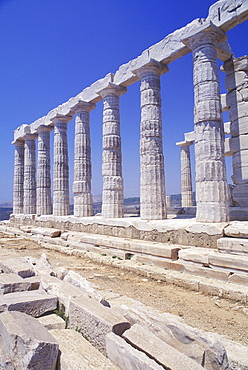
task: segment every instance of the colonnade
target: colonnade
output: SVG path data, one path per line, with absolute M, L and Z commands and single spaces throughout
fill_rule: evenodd
M 90 111 L 103 99 L 102 165 L 103 186 L 102 195 L 102 216 L 109 218 L 123 218 L 124 190 L 122 172 L 122 160 L 119 107 L 121 95 L 128 90 L 122 83 L 114 83 L 117 74 L 111 81 L 101 82 L 104 86 L 94 92 L 93 98 L 79 99 L 66 114 L 58 113 L 36 128 L 24 128 L 25 134 L 17 136 L 14 141 L 15 149 L 13 213 L 64 216 L 69 214 L 69 182 L 67 125 L 75 113 L 74 178 L 73 184 L 74 200 L 74 215 L 80 217 L 88 217 L 93 215 L 92 206 L 91 181 Z M 193 55 L 194 118 L 196 168 L 196 182 L 197 220 L 203 222 L 223 222 L 229 220 L 228 193 L 224 155 L 224 136 L 217 61 L 217 51 L 219 44 L 226 40 L 226 35 L 221 29 L 209 23 L 192 30 L 180 41 L 187 52 L 191 51 Z M 140 135 L 140 219 L 151 220 L 166 219 L 166 204 L 160 86 L 160 78 L 169 69 L 165 63 L 150 57 L 131 70 L 129 84 L 140 80 L 141 110 Z M 184 176 L 182 181 L 186 190 L 182 193 L 184 206 L 192 206 L 192 197 L 189 156 L 189 146 L 184 141 L 181 145 L 181 158 L 184 168 Z M 53 181 L 50 177 L 50 133 L 54 130 Z M 38 137 L 38 146 L 37 183 L 36 180 L 36 141 Z M 51 180 L 53 184 L 53 196 L 51 196 Z

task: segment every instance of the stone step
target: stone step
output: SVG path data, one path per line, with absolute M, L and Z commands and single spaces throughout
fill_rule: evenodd
M 122 335 L 124 331 L 130 328 L 129 322 L 121 315 L 114 310 L 108 307 L 103 306 L 103 305 L 96 301 L 87 297 L 79 297 L 71 299 L 69 309 L 69 328 L 75 329 L 80 331 L 83 335 L 87 337 L 90 342 L 102 353 L 106 353 L 105 340 L 106 334 L 110 332 L 114 332 L 118 335 Z
M 224 236 L 232 237 L 237 238 L 248 238 L 248 221 L 232 221 L 228 226 L 224 228 Z
M 57 307 L 57 297 L 53 295 L 50 295 L 36 291 L 27 291 L 23 292 L 18 292 L 6 294 L 0 297 L 0 312 L 9 311 L 19 311 L 25 313 L 34 317 L 38 317 L 44 314 L 44 313 L 54 311 Z
M 228 237 L 224 237 L 217 240 L 217 247 L 220 252 L 228 253 L 233 254 L 239 254 L 248 256 L 248 239 L 238 238 Z
M 38 369 L 54 370 L 56 367 L 59 347 L 57 342 L 54 338 L 39 322 L 39 321 L 28 315 L 18 312 L 4 312 L 0 314 L 0 332 L 2 336 L 2 343 L 5 353 L 7 353 L 12 365 L 14 369 Z
M 90 342 L 83 337 L 80 333 L 75 331 L 76 330 L 68 329 L 60 330 L 57 329 L 49 331 L 59 344 L 60 355 L 59 358 L 59 363 L 62 369 L 78 369 L 93 370 L 97 369 L 108 370 L 115 370 L 119 369 L 107 358 L 94 347 L 90 343 Z

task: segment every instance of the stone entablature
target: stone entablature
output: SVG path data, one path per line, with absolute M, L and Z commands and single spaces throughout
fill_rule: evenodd
M 232 57 L 232 52 L 226 40 L 225 32 L 242 22 L 248 19 L 248 0 L 241 0 L 236 8 L 230 0 L 223 0 L 211 5 L 207 19 L 196 19 L 181 29 L 177 30 L 143 52 L 140 56 L 121 66 L 114 74 L 110 73 L 86 88 L 76 96 L 51 111 L 45 116 L 28 125 L 22 125 L 15 130 L 13 143 L 16 147 L 14 189 L 14 213 L 51 213 L 50 178 L 50 160 L 48 152 L 49 132 L 44 130 L 46 126 L 54 129 L 53 201 L 53 215 L 60 216 L 69 214 L 69 182 L 67 128 L 67 124 L 77 113 L 76 124 L 74 170 L 74 192 L 77 216 L 88 216 L 92 215 L 91 172 L 89 118 L 90 109 L 84 108 L 88 105 L 92 107 L 100 101 L 104 100 L 103 121 L 103 213 L 105 217 L 123 217 L 123 180 L 122 176 L 120 124 L 119 113 L 119 98 L 129 85 L 141 80 L 141 128 L 140 151 L 141 173 L 141 219 L 166 219 L 166 212 L 164 170 L 164 161 L 162 147 L 162 131 L 160 85 L 160 76 L 168 70 L 168 64 L 192 51 L 194 56 L 195 125 L 196 150 L 199 163 L 197 167 L 197 221 L 217 222 L 229 220 L 227 203 L 224 152 L 224 136 L 221 120 L 221 103 L 216 61 L 217 57 L 225 62 Z M 202 149 L 202 126 L 207 128 L 205 135 L 211 149 L 214 141 L 216 157 L 209 154 L 209 158 L 201 157 Z M 35 140 L 30 140 L 39 134 L 39 141 L 37 202 L 36 206 Z M 206 181 L 208 160 L 219 175 Z M 20 145 L 20 141 L 24 141 L 24 160 Z M 203 49 L 206 54 L 204 60 L 200 58 Z M 22 193 L 24 194 L 23 205 L 20 199 Z M 23 189 L 21 182 L 24 176 Z M 211 196 L 206 196 L 210 192 Z

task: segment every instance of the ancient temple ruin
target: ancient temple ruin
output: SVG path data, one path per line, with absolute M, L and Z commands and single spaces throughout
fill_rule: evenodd
M 193 54 L 194 116 L 194 131 L 190 139 L 177 144 L 181 147 L 182 177 L 182 206 L 192 207 L 192 185 L 190 168 L 189 145 L 195 142 L 197 222 L 229 222 L 229 189 L 226 178 L 225 155 L 233 155 L 233 180 L 235 185 L 232 194 L 234 205 L 241 207 L 248 207 L 247 122 L 248 117 L 247 84 L 248 56 L 235 59 L 227 40 L 226 32 L 248 18 L 248 0 L 240 0 L 237 6 L 231 1 L 219 1 L 211 6 L 207 19 L 196 19 L 189 24 L 167 36 L 161 41 L 152 46 L 135 59 L 121 66 L 114 74 L 110 73 L 86 88 L 76 96 L 51 111 L 45 116 L 28 125 L 22 125 L 15 130 L 13 143 L 15 147 L 13 215 L 43 215 L 64 216 L 69 215 L 69 182 L 67 126 L 75 114 L 74 177 L 73 185 L 74 199 L 74 217 L 92 217 L 90 122 L 90 112 L 103 100 L 102 174 L 103 178 L 102 201 L 102 218 L 122 218 L 124 214 L 123 207 L 124 198 L 123 193 L 122 160 L 119 108 L 121 95 L 128 92 L 128 86 L 134 83 L 140 83 L 141 107 L 140 162 L 140 212 L 141 220 L 163 220 L 167 217 L 166 203 L 161 111 L 160 80 L 164 73 L 169 73 L 169 64 L 189 53 Z M 227 94 L 221 98 L 220 93 L 217 57 L 224 62 L 223 70 L 226 74 Z M 230 137 L 225 143 L 224 126 L 222 120 L 222 110 L 228 110 L 230 115 Z M 51 180 L 50 167 L 50 136 L 53 131 L 54 139 L 53 175 Z M 36 175 L 36 146 L 38 151 L 38 162 Z M 53 194 L 51 194 L 51 185 L 53 181 Z

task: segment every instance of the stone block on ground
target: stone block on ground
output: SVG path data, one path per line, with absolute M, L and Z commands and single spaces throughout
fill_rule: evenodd
M 52 228 L 46 228 L 36 227 L 32 227 L 28 226 L 27 228 L 26 226 L 26 230 L 22 228 L 21 229 L 21 230 L 34 234 L 36 234 L 51 237 L 51 238 L 58 237 L 61 235 L 61 230 Z
M 63 370 L 80 369 L 87 369 L 91 370 L 100 369 L 104 370 L 105 369 L 113 370 L 118 369 L 114 364 L 94 347 L 78 332 L 71 329 L 57 330 L 51 330 L 50 332 L 55 338 L 59 344 L 60 353 L 59 358 L 59 364 Z
M 40 276 L 31 276 L 33 277 L 25 278 L 25 282 L 27 282 L 31 285 L 30 286 L 29 290 L 38 290 L 40 287 L 40 278 L 41 280 Z
M 37 319 L 47 330 L 60 329 L 65 329 L 66 325 L 66 324 L 65 320 L 61 317 L 55 314 L 47 314 L 49 315 L 45 315 L 38 318 Z
M 28 256 L 26 259 L 31 266 L 33 270 L 34 270 L 36 275 L 49 275 L 54 276 L 55 274 L 55 272 L 53 270 L 48 258 L 45 253 L 42 253 L 40 259 Z
M 190 248 L 186 248 L 179 251 L 179 262 L 182 262 L 183 260 L 206 266 L 210 265 L 209 264 L 208 258 L 209 254 L 209 250 L 205 248 L 192 247 Z
M 19 276 L 19 275 L 11 273 L 7 274 L 8 273 L 4 273 L 0 274 L 0 295 L 5 294 L 16 292 L 19 292 L 29 290 L 31 285 L 29 282 Z
M 121 315 L 114 310 L 108 307 L 103 306 L 98 302 L 94 300 L 87 297 L 78 297 L 70 300 L 69 313 L 69 327 L 71 328 L 80 330 L 81 333 L 86 336 L 93 345 L 99 350 L 105 354 L 105 337 L 107 333 L 112 332 L 118 335 L 122 335 L 124 331 L 130 328 L 129 322 Z
M 115 310 L 121 314 L 132 324 L 139 324 L 147 327 L 154 334 L 164 342 L 195 361 L 200 365 L 203 363 L 208 370 L 226 370 L 228 362 L 225 349 L 215 334 L 206 332 L 202 330 L 194 328 L 184 323 L 183 319 L 171 314 L 157 311 L 154 312 L 152 308 L 148 308 L 136 300 L 123 296 L 118 298 L 110 299 L 111 306 L 113 306 Z
M 34 276 L 35 274 L 34 270 L 27 261 L 24 257 L 6 258 L 2 257 L 0 263 L 0 269 L 7 273 L 14 273 L 22 277 L 23 278 Z
M 38 317 L 47 312 L 51 312 L 57 308 L 57 297 L 37 291 L 27 291 L 21 292 L 11 293 L 0 296 L 0 312 L 9 311 L 17 311 L 25 313 L 34 317 Z
M 3 341 L 3 345 L 6 353 L 8 353 L 11 360 L 11 362 L 16 370 L 26 369 L 41 370 L 41 369 L 52 370 L 56 370 L 56 365 L 58 353 L 58 344 L 54 338 L 37 320 L 30 316 L 19 312 L 5 312 L 0 314 L 0 330 Z
M 41 287 L 47 292 L 57 297 L 59 305 L 59 309 L 63 311 L 66 317 L 68 316 L 69 312 L 69 307 L 70 301 L 72 298 L 88 296 L 84 292 L 77 288 L 63 281 L 52 276 L 42 276 L 41 279 Z
M 159 364 L 166 369 L 175 370 L 190 369 L 199 370 L 204 368 L 195 361 L 180 352 L 163 341 L 146 328 L 138 324 L 134 324 L 131 328 L 125 332 L 122 336 L 126 341 L 134 347 L 145 353 Z
M 86 293 L 89 298 L 92 298 L 106 306 L 110 306 L 109 305 L 101 295 L 94 289 L 94 285 L 88 281 L 84 277 L 77 273 L 72 270 L 69 270 L 67 274 L 65 276 L 63 280 L 66 283 L 72 284 L 75 287 L 81 290 L 82 292 Z
M 106 336 L 106 349 L 108 358 L 120 368 L 120 369 L 125 370 L 135 369 L 140 370 L 161 370 L 165 368 L 163 367 L 150 358 L 144 353 L 133 347 L 129 344 L 122 338 L 118 336 L 113 333 L 108 333 Z

